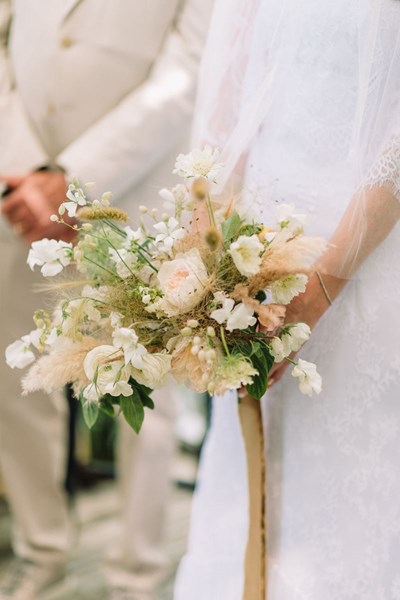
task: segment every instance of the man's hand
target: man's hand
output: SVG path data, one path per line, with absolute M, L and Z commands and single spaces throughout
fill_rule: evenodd
M 16 231 L 28 244 L 44 237 L 69 241 L 75 236 L 75 232 L 71 229 L 54 222 L 50 221 L 50 215 L 57 214 L 59 205 L 63 202 L 66 196 L 67 186 L 64 174 L 58 171 L 41 171 L 29 174 L 23 177 L 13 177 L 1 176 L 1 180 L 12 190 L 3 200 L 1 208 L 4 215 L 13 226 Z M 71 224 L 75 223 L 67 217 L 65 220 Z

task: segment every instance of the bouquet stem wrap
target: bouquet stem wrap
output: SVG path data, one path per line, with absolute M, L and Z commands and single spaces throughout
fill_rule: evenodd
M 245 580 L 243 600 L 266 600 L 266 570 L 267 566 L 266 545 L 267 530 L 266 517 L 266 466 L 264 446 L 264 436 L 260 401 L 247 394 L 239 401 L 239 412 L 242 432 L 244 439 L 247 463 L 249 499 L 249 530 L 245 561 Z

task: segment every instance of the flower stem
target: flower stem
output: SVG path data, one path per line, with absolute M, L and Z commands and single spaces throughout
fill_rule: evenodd
M 229 349 L 226 342 L 225 334 L 223 326 L 221 326 L 220 329 L 220 333 L 222 342 L 227 356 L 231 356 L 230 355 Z

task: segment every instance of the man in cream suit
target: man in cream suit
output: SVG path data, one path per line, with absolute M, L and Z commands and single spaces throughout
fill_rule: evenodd
M 154 206 L 158 187 L 168 182 L 176 152 L 184 149 L 192 111 L 198 65 L 213 0 L 34 0 L 0 0 L 0 178 L 10 191 L 2 201 L 3 220 L 0 224 L 0 307 L 1 353 L 7 344 L 32 329 L 32 311 L 44 302 L 30 291 L 37 277 L 26 267 L 27 242 L 46 236 L 58 238 L 69 233 L 48 220 L 64 197 L 69 175 L 77 175 L 82 182 L 95 181 L 98 192 L 113 190 L 116 205 L 123 206 L 133 215 L 138 204 Z M 14 518 L 14 547 L 17 560 L 0 587 L 0 600 L 31 600 L 42 597 L 41 592 L 63 576 L 70 540 L 68 505 L 63 489 L 66 439 L 66 404 L 62 395 L 50 397 L 39 394 L 20 397 L 20 372 L 11 372 L 0 360 L 0 466 Z M 158 410 L 147 414 L 147 421 L 139 438 L 122 426 L 120 472 L 125 535 L 109 569 L 115 598 L 151 599 L 165 563 L 161 543 L 169 467 L 174 445 L 170 398 L 164 393 L 155 398 Z

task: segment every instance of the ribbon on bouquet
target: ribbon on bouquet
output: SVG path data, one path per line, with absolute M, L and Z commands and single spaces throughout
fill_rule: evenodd
M 239 416 L 245 445 L 248 479 L 249 505 L 249 528 L 245 562 L 245 578 L 243 600 L 266 600 L 266 586 L 267 558 L 266 547 L 267 535 L 266 512 L 266 465 L 264 436 L 261 407 L 260 401 L 253 398 L 249 394 L 245 394 L 239 398 Z

